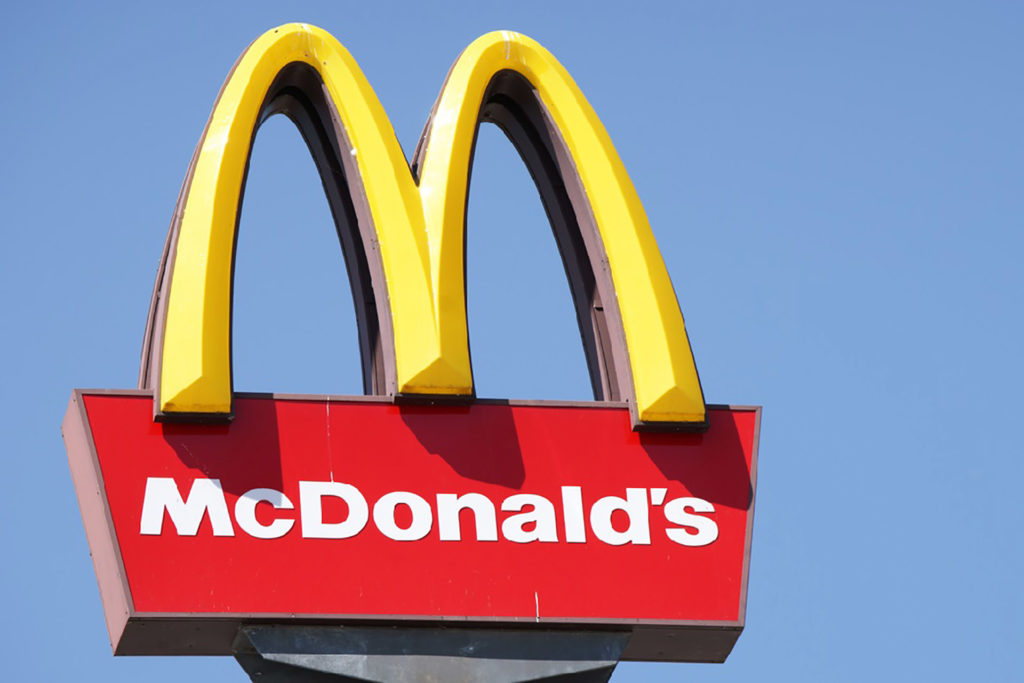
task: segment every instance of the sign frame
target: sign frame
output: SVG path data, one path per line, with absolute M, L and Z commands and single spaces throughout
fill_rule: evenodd
M 239 628 L 248 625 L 321 625 L 484 628 L 568 631 L 623 631 L 631 634 L 622 659 L 635 661 L 724 662 L 745 626 L 748 581 L 755 499 L 761 407 L 708 404 L 708 409 L 755 412 L 750 469 L 750 496 L 745 533 L 738 620 L 732 621 L 664 620 L 542 617 L 537 619 L 517 617 L 473 618 L 454 616 L 246 613 L 147 613 L 135 609 L 111 514 L 97 452 L 83 397 L 91 395 L 153 398 L 151 390 L 75 389 L 62 426 L 71 471 L 96 572 L 111 644 L 115 655 L 167 655 L 171 654 L 230 655 Z M 236 392 L 238 398 L 269 398 L 278 401 L 323 401 L 391 404 L 389 397 L 276 394 Z M 510 406 L 536 406 L 626 409 L 625 403 L 480 399 L 473 403 Z

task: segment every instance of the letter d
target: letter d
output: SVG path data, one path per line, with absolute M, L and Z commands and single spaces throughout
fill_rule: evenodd
M 651 543 L 648 509 L 647 490 L 643 488 L 626 488 L 626 499 L 613 496 L 604 497 L 595 502 L 590 511 L 590 521 L 594 534 L 602 541 L 611 545 L 623 545 L 629 543 L 647 545 Z M 628 529 L 621 532 L 616 530 L 612 523 L 612 516 L 615 510 L 621 510 L 627 513 L 629 521 Z
M 348 484 L 332 482 L 299 481 L 301 530 L 302 536 L 308 538 L 321 538 L 338 539 L 349 538 L 359 533 L 368 522 L 369 514 L 367 502 L 357 488 Z M 325 495 L 342 499 L 348 507 L 348 516 L 343 522 L 327 523 L 323 522 L 322 499 Z

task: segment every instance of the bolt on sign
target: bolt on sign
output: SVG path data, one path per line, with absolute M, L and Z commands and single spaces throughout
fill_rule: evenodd
M 253 623 L 434 625 L 454 622 L 475 627 L 613 629 L 631 633 L 624 659 L 666 661 L 724 661 L 744 625 L 760 408 L 706 405 L 678 303 L 643 208 L 605 129 L 567 71 L 539 43 L 513 32 L 491 32 L 468 45 L 451 68 L 411 162 L 406 161 L 387 116 L 352 55 L 327 32 L 301 23 L 272 29 L 247 47 L 225 81 L 187 172 L 162 256 L 149 314 L 137 390 L 74 390 L 62 428 L 99 585 L 115 654 L 229 654 L 238 627 Z M 317 164 L 337 226 L 357 311 L 365 397 L 238 394 L 233 391 L 231 355 L 232 258 L 251 144 L 262 121 L 280 112 L 298 125 Z M 468 177 L 479 123 L 494 122 L 509 136 L 537 183 L 570 283 L 596 401 L 592 403 L 479 399 L 475 397 L 466 323 L 464 240 Z

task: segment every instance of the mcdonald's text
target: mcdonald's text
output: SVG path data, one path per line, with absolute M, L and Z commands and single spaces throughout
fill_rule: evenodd
M 700 513 L 714 513 L 714 505 L 696 497 L 677 497 L 666 501 L 667 488 L 625 488 L 625 496 L 604 496 L 593 502 L 586 517 L 581 486 L 561 486 L 560 507 L 543 495 L 520 492 L 504 498 L 499 507 L 506 515 L 500 525 L 500 538 L 515 543 L 587 543 L 587 518 L 591 536 L 608 545 L 652 544 L 650 510 L 659 506 L 669 526 L 663 531 L 666 538 L 679 545 L 697 547 L 708 545 L 718 539 L 718 527 L 713 518 Z M 271 488 L 253 488 L 239 496 L 234 507 L 234 525 L 219 479 L 196 478 L 185 496 L 172 477 L 149 477 L 146 481 L 140 528 L 141 535 L 161 535 L 165 529 L 165 516 L 178 536 L 197 536 L 203 519 L 208 518 L 213 536 L 235 536 L 236 527 L 253 538 L 276 539 L 288 535 L 294 529 L 296 518 L 279 516 L 261 520 L 257 510 L 261 503 L 276 511 L 296 509 L 293 501 L 282 492 Z M 499 530 L 495 502 L 479 493 L 437 493 L 434 507 L 425 497 L 409 491 L 392 491 L 381 496 L 372 506 L 373 527 L 383 536 L 394 541 L 421 541 L 435 530 L 440 541 L 499 541 Z M 371 518 L 371 508 L 362 492 L 353 484 L 331 481 L 299 481 L 298 486 L 300 505 L 301 534 L 302 538 L 347 539 L 363 533 Z M 341 501 L 346 508 L 340 520 L 330 522 L 324 512 L 327 500 Z M 471 511 L 473 534 L 463 532 L 463 510 Z M 616 513 L 625 524 L 615 524 Z

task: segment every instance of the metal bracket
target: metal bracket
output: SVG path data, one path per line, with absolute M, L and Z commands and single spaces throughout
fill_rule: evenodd
M 536 681 L 584 683 L 607 683 L 630 638 L 629 632 L 524 631 L 492 629 L 451 628 L 276 626 L 243 626 L 239 631 L 233 649 L 235 658 L 253 681 L 264 683 L 339 683 L 345 681 L 413 683 L 475 681 L 507 682 Z

